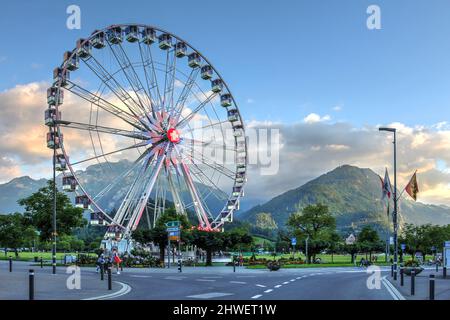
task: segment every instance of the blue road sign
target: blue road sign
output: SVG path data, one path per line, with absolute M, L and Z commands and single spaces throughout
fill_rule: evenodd
M 294 236 L 292 239 L 291 237 L 291 243 L 294 247 L 297 243 L 297 240 Z
M 402 243 L 401 246 L 401 250 L 405 250 L 406 249 L 406 245 Z
M 170 227 L 166 228 L 166 231 L 169 232 L 175 231 L 179 231 L 181 229 L 178 227 Z

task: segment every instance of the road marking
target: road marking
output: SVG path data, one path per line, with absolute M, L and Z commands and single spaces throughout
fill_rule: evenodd
M 273 288 L 278 288 L 282 286 L 283 285 L 277 285 Z
M 219 276 L 205 276 L 200 278 L 209 279 L 220 279 L 223 277 Z
M 265 293 L 269 293 L 273 291 L 273 289 L 269 289 L 264 291 Z
M 302 277 L 298 277 L 295 279 L 299 280 L 303 278 Z
M 182 280 L 186 278 L 187 277 L 181 276 L 168 276 L 163 279 L 172 280 Z
M 94 297 L 83 299 L 84 300 L 104 300 L 116 298 L 127 294 L 131 291 L 131 287 L 130 286 L 126 284 L 121 282 L 116 281 L 114 282 L 122 286 L 120 290 L 116 292 L 111 294 Z
M 209 282 L 214 282 L 217 280 L 211 279 L 196 279 L 196 281 Z
M 257 276 L 237 276 L 237 278 L 254 278 Z
M 225 293 L 215 292 L 212 292 L 208 293 L 195 295 L 187 296 L 188 298 L 205 299 L 210 299 L 220 297 L 233 295 L 233 293 Z
M 267 287 L 265 285 L 257 284 L 256 285 L 256 286 L 263 288 Z
M 234 281 L 230 281 L 230 283 L 239 284 L 245 284 L 248 282 Z
M 291 279 L 290 282 L 292 282 L 297 281 L 295 279 Z
M 149 278 L 152 276 L 140 275 L 130 275 L 130 277 L 139 278 Z
M 256 295 L 250 298 L 254 299 L 257 299 L 261 297 L 263 295 Z
M 288 284 L 290 282 L 287 281 L 285 282 L 282 283 L 284 284 Z
M 393 298 L 395 300 L 406 300 L 404 296 L 386 279 L 387 277 L 388 276 L 384 276 L 382 279 L 382 283 Z

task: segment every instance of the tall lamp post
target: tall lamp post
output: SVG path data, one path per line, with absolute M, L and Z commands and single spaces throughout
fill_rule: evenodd
M 52 274 L 56 274 L 56 243 L 57 239 L 56 228 L 56 214 L 57 200 L 56 179 L 56 144 L 55 142 L 53 149 L 53 202 L 53 206 L 52 227 L 53 239 L 52 252 Z M 56 139 L 56 136 L 57 130 L 55 126 L 53 129 L 54 134 L 53 139 Z
M 394 189 L 393 193 L 394 201 L 393 224 L 394 232 L 393 236 L 394 244 L 394 280 L 397 280 L 398 262 L 398 229 L 397 214 L 398 210 L 397 195 L 397 156 L 396 151 L 397 153 L 396 147 L 397 149 L 396 142 L 396 128 L 380 127 L 378 131 L 384 131 L 393 133 L 394 138 L 393 142 L 394 148 Z

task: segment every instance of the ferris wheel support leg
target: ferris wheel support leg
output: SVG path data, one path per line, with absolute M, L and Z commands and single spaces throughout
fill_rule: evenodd
M 201 225 L 209 229 L 211 228 L 207 215 L 203 207 L 190 173 L 189 169 L 185 163 L 181 164 L 183 174 L 185 178 L 186 183 L 189 189 L 194 202 L 194 207 L 197 214 L 197 216 Z

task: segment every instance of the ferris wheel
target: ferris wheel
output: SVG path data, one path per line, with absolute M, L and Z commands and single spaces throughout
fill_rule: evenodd
M 239 201 L 242 196 L 247 173 L 247 145 L 243 120 L 229 87 L 212 64 L 186 41 L 164 30 L 148 25 L 126 24 L 94 31 L 88 38 L 78 40 L 74 49 L 65 53 L 63 63 L 53 71 L 54 82 L 47 92 L 48 108 L 45 112 L 45 123 L 49 128 L 46 145 L 54 151 L 54 168 L 61 172 L 63 190 L 74 193 L 75 205 L 84 209 L 90 216 L 90 224 L 108 225 L 105 238 L 114 241 L 127 240 L 140 223 L 152 229 L 166 208 L 173 206 L 178 214 L 196 218 L 198 230 L 221 231 L 225 223 L 233 221 L 233 213 L 239 209 Z

